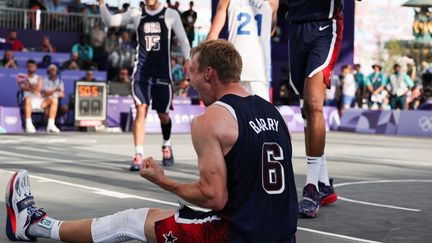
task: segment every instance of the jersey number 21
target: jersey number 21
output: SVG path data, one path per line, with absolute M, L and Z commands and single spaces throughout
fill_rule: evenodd
M 242 12 L 237 15 L 237 19 L 240 23 L 237 29 L 237 35 L 251 35 L 250 27 L 249 26 L 251 23 L 252 16 L 248 13 Z M 262 16 L 262 14 L 258 14 L 254 16 L 257 26 L 257 35 L 260 36 L 261 36 Z

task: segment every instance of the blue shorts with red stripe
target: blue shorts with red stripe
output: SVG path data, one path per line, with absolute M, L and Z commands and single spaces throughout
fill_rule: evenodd
M 296 90 L 302 97 L 303 94 L 305 78 L 309 78 L 322 71 L 324 78 L 324 83 L 330 88 L 330 77 L 340 51 L 342 41 L 343 29 L 343 21 L 342 17 L 337 19 L 330 19 L 318 21 L 296 22 L 289 23 L 289 55 L 291 79 Z
M 141 105 L 143 104 L 152 105 L 152 109 L 157 111 L 157 113 L 167 113 L 173 109 L 172 102 L 173 94 L 173 90 L 171 80 L 168 79 L 156 78 L 142 76 L 133 79 L 132 86 L 132 94 L 136 105 Z M 139 74 L 134 75 L 139 76 Z
M 216 215 L 213 211 L 207 212 L 196 211 L 186 206 L 182 206 L 174 215 L 165 219 L 155 222 L 155 233 L 157 242 L 162 243 L 170 242 L 181 243 L 194 243 L 198 242 L 203 243 L 219 243 L 228 242 L 228 222 L 222 218 Z

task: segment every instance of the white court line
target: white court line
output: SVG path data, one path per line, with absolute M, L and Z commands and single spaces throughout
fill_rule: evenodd
M 40 183 L 41 182 L 51 182 L 63 185 L 89 190 L 96 194 L 112 197 L 123 199 L 129 198 L 136 199 L 158 203 L 178 207 L 180 203 L 174 203 L 170 202 L 146 197 L 138 196 L 131 194 L 124 193 L 92 187 L 73 183 L 67 182 L 62 181 L 39 176 L 29 175 L 30 178 L 38 179 Z M 338 234 L 330 233 L 322 231 L 306 228 L 301 227 L 297 227 L 298 230 L 306 231 L 308 232 L 330 236 L 340 238 L 357 241 L 357 242 L 372 243 L 382 243 L 380 242 L 367 240 Z M 199 207 L 195 207 L 191 206 L 190 208 L 197 210 L 201 210 L 208 211 L 208 209 L 204 209 Z M 15 172 L 1 169 L 0 168 L 0 172 L 4 172 L 12 174 Z
M 131 194 L 113 191 L 99 188 L 95 187 L 86 186 L 74 183 L 67 182 L 34 175 L 29 175 L 30 178 L 38 179 L 40 183 L 41 182 L 50 182 L 68 186 L 83 189 L 88 190 L 95 194 L 124 199 L 128 198 L 141 200 L 173 206 L 179 207 L 180 205 L 179 203 L 175 203 L 156 199 L 147 197 L 139 196 Z M 203 208 L 191 206 L 189 207 L 192 208 L 196 210 L 202 210 L 207 211 L 209 210 Z M 3 171 L 11 174 L 16 173 L 13 171 L 9 171 L 1 169 L 0 168 L 0 172 Z
M 298 230 L 300 230 L 308 232 L 320 234 L 334 237 L 339 238 L 356 241 L 358 242 L 371 243 L 380 243 L 382 242 L 369 240 L 359 238 L 342 235 L 338 234 L 330 233 L 322 231 L 310 229 L 309 228 L 297 227 Z
M 409 179 L 405 180 L 382 180 L 368 181 L 348 182 L 336 184 L 335 183 L 334 187 L 341 187 L 351 185 L 373 184 L 382 183 L 396 183 L 417 182 L 424 182 L 428 183 L 432 182 L 432 180 L 424 180 Z M 338 195 L 338 199 L 349 202 L 354 203 L 373 206 L 380 207 L 395 209 L 407 211 L 418 212 L 422 211 L 420 209 L 416 209 L 401 207 L 383 204 L 372 203 L 363 201 L 355 200 L 339 196 Z
M 381 204 L 366 202 L 362 201 L 354 200 L 347 198 L 339 196 L 338 195 L 338 199 L 341 200 L 354 203 L 373 206 L 380 207 L 382 207 L 401 210 L 407 211 L 418 212 L 422 211 L 419 209 L 415 209 L 402 207 L 394 206 L 389 205 Z

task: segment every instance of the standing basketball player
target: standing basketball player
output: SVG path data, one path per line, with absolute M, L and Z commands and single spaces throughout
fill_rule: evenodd
M 193 87 L 197 90 L 207 109 L 192 121 L 192 141 L 198 157 L 199 180 L 189 183 L 179 183 L 165 176 L 163 168 L 149 158 L 145 160 L 145 164 L 140 172 L 141 176 L 190 203 L 214 210 L 207 212 L 195 211 L 185 205 L 176 212 L 171 210 L 152 208 L 131 209 L 100 218 L 75 221 L 59 221 L 47 216 L 43 210 L 35 206 L 26 171 L 21 170 L 13 175 L 6 190 L 7 220 L 7 237 L 12 240 L 22 240 L 40 238 L 47 238 L 69 242 L 116 242 L 132 240 L 139 240 L 145 242 L 204 242 L 208 243 L 237 242 L 295 242 L 298 213 L 297 196 L 292 167 L 292 150 L 289 132 L 283 118 L 275 107 L 258 96 L 247 93 L 239 83 L 242 65 L 241 56 L 228 41 L 217 40 L 204 42 L 194 49 L 188 77 Z
M 289 53 L 291 76 L 294 88 L 300 96 L 303 116 L 305 125 L 305 142 L 307 161 L 307 176 L 306 185 L 303 190 L 303 198 L 299 204 L 299 214 L 306 217 L 316 217 L 320 205 L 333 203 L 337 200 L 337 196 L 329 179 L 326 160 L 324 156 L 325 138 L 326 133 L 323 112 L 323 106 L 325 98 L 325 90 L 330 87 L 330 76 L 340 51 L 343 28 L 343 0 L 287 0 L 287 19 L 289 23 Z
M 104 0 L 99 0 L 101 16 L 104 22 L 107 26 L 123 26 L 129 24 L 133 24 L 137 32 L 138 44 L 138 49 L 137 58 L 132 76 L 132 92 L 137 111 L 136 117 L 133 128 L 135 150 L 135 155 L 130 170 L 133 171 L 139 171 L 141 167 L 144 156 L 144 150 L 145 120 L 150 102 L 152 102 L 152 109 L 156 110 L 160 119 L 163 138 L 163 143 L 162 148 L 163 154 L 163 158 L 162 162 L 164 166 L 171 166 L 174 162 L 174 158 L 172 152 L 170 139 L 171 131 L 171 120 L 168 113 L 172 106 L 172 94 L 173 96 L 170 59 L 171 31 L 173 29 L 181 44 L 182 52 L 188 64 L 189 60 L 190 48 L 188 41 L 181 19 L 177 11 L 163 7 L 158 0 L 146 0 L 146 6 L 142 12 L 138 9 L 130 8 L 125 13 L 117 14 L 112 16 L 105 5 Z
M 217 11 L 212 24 L 211 29 L 208 35 L 208 39 L 217 39 L 221 30 L 224 26 L 227 13 L 228 13 L 228 23 L 229 35 L 228 39 L 236 48 L 241 53 L 243 64 L 243 68 L 241 77 L 242 83 L 245 89 L 252 93 L 260 96 L 268 101 L 270 100 L 269 93 L 269 89 L 271 78 L 271 52 L 270 39 L 273 31 L 276 26 L 276 19 L 279 0 L 220 0 L 218 4 Z

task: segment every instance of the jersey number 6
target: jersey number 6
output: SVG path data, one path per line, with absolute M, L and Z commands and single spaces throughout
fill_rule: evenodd
M 283 192 L 285 188 L 285 178 L 283 165 L 279 162 L 284 159 L 283 152 L 282 148 L 276 143 L 264 143 L 262 149 L 262 186 L 265 191 L 269 194 L 279 194 Z

